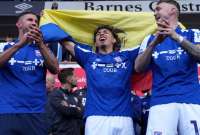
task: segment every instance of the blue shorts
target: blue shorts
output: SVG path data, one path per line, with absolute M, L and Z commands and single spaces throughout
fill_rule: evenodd
M 0 114 L 0 135 L 48 135 L 47 128 L 45 122 L 45 114 L 39 113 L 28 113 L 24 114 Z

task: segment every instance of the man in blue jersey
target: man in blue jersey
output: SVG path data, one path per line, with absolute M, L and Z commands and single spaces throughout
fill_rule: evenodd
M 45 82 L 46 68 L 53 73 L 57 73 L 58 69 L 58 64 L 56 58 L 50 53 L 48 49 L 43 42 L 42 35 L 38 27 L 38 18 L 34 13 L 30 12 L 23 12 L 19 17 L 16 24 L 19 32 L 18 39 L 14 41 L 7 44 L 4 48 L 4 52 L 0 56 L 0 120 L 0 135 L 47 135 L 47 131 L 45 123 L 43 117 L 44 108 L 46 100 L 46 91 Z
M 131 116 L 133 112 L 131 102 L 130 79 L 134 65 L 134 61 L 137 53 L 137 49 L 132 49 L 123 51 L 119 51 L 121 43 L 116 32 L 116 29 L 108 25 L 104 25 L 97 28 L 94 34 L 94 43 L 96 48 L 95 52 L 83 45 L 76 42 L 69 41 L 68 39 L 62 41 L 61 43 L 63 47 L 70 51 L 75 57 L 78 62 L 85 70 L 87 78 L 87 99 L 85 109 L 85 115 L 86 119 L 85 132 L 86 135 L 125 135 L 134 135 L 133 124 Z
M 199 135 L 200 131 L 200 87 L 198 79 L 197 64 L 200 60 L 200 32 L 197 30 L 185 29 L 181 29 L 178 25 L 178 19 L 180 11 L 180 7 L 178 3 L 174 0 L 160 0 L 157 4 L 155 8 L 155 18 L 157 22 L 158 27 L 157 31 L 155 35 L 150 35 L 146 37 L 141 45 L 138 56 L 135 62 L 135 71 L 140 72 L 144 71 L 147 69 L 151 69 L 153 73 L 153 83 L 152 90 L 151 105 L 148 122 L 147 135 Z

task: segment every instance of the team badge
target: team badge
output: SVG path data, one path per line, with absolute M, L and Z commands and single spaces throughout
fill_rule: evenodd
M 37 57 L 41 56 L 41 54 L 39 50 L 35 50 L 35 54 Z
M 117 57 L 115 57 L 114 60 L 119 63 L 123 61 L 122 60 L 119 56 Z

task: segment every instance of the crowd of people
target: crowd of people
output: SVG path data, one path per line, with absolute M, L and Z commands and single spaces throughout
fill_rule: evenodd
M 177 1 L 173 0 L 159 0 L 155 8 L 154 13 L 157 26 L 156 33 L 146 36 L 138 49 L 131 49 L 121 50 L 121 42 L 117 32 L 119 29 L 109 25 L 100 25 L 94 32 L 94 49 L 76 41 L 67 33 L 65 38 L 56 42 L 56 46 L 51 43 L 44 44 L 45 38 L 41 29 L 39 29 L 37 15 L 31 12 L 25 12 L 19 15 L 16 25 L 19 31 L 18 38 L 13 40 L 5 45 L 0 57 L 0 134 L 5 135 L 93 135 L 187 135 L 199 135 L 200 131 L 200 89 L 198 77 L 197 63 L 200 61 L 200 34 L 199 30 L 183 29 L 178 25 L 178 19 L 180 12 L 180 7 Z M 58 60 L 50 47 L 58 46 L 62 46 L 62 51 L 67 51 L 85 71 L 87 82 L 87 87 L 80 90 L 72 91 L 77 82 L 72 68 L 60 69 Z M 136 72 L 145 72 L 151 69 L 153 76 L 152 91 L 144 90 L 144 97 L 137 97 L 131 90 L 131 85 L 130 76 Z M 58 76 L 61 86 L 57 88 L 54 87 L 55 79 L 55 74 Z M 46 76 L 47 70 L 52 73 Z

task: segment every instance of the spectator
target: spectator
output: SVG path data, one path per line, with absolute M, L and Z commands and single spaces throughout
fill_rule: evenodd
M 12 38 L 11 34 L 10 34 L 6 36 L 5 41 L 5 42 L 9 42 L 13 41 L 13 36 Z
M 58 8 L 58 3 L 57 2 L 53 2 L 51 8 L 53 10 L 57 10 Z
M 54 120 L 51 126 L 52 135 L 79 135 L 81 134 L 80 119 L 82 119 L 82 112 L 80 106 L 80 102 L 76 96 L 71 92 L 72 89 L 76 84 L 75 76 L 73 74 L 73 69 L 69 68 L 68 68 L 61 70 L 59 74 L 58 75 L 58 79 L 60 80 L 61 84 L 61 88 L 57 90 L 52 92 L 49 96 L 49 102 L 48 104 L 50 109 L 51 107 L 53 112 L 46 112 L 50 115 L 53 115 Z
M 53 107 L 52 109 L 49 105 L 49 97 L 52 92 L 58 89 L 56 88 L 55 87 L 55 75 L 51 74 L 52 73 L 47 73 L 46 77 L 46 81 L 47 97 L 47 103 L 45 107 L 46 125 L 47 126 L 49 135 L 53 135 L 51 134 L 52 132 L 52 125 L 54 121 L 56 113 L 54 112 Z
M 38 18 L 34 13 L 30 12 L 25 12 L 19 15 L 16 25 L 19 32 L 18 39 L 14 41 L 9 43 L 4 47 L 4 51 L 0 57 L 0 94 L 1 98 L 0 103 L 0 135 L 14 135 L 18 134 L 23 135 L 47 135 L 47 131 L 46 127 L 44 123 L 44 108 L 46 100 L 46 94 L 45 81 L 46 69 L 53 73 L 57 73 L 58 69 L 58 64 L 56 58 L 49 52 L 47 47 L 43 42 L 42 35 L 38 27 Z
M 144 95 L 145 96 L 141 97 L 142 107 L 141 124 L 141 134 L 139 135 L 146 135 L 147 126 L 149 113 L 150 105 L 151 94 L 151 90 L 146 90 L 142 91 L 144 93 Z
M 141 97 L 139 97 L 136 95 L 135 94 L 132 89 L 131 95 L 132 94 L 131 98 L 133 109 L 133 118 L 135 133 L 135 135 L 140 135 L 141 129 L 142 114 L 142 102 L 140 98 Z
M 70 55 L 69 51 L 68 51 L 61 46 L 60 45 L 58 42 L 51 42 L 53 43 L 49 43 L 48 46 L 48 47 L 53 53 L 57 58 L 60 63 L 63 62 L 61 63 L 66 63 L 71 61 L 75 59 L 72 59 L 71 55 Z
M 84 111 L 86 102 L 86 98 L 87 88 L 82 88 L 84 89 L 76 90 L 74 93 L 76 96 L 81 102 L 81 109 L 83 113 Z M 80 122 L 81 130 L 81 135 L 84 135 L 85 122 L 85 118 L 81 118 L 79 124 Z
M 51 93 L 54 89 L 55 91 L 55 75 L 51 74 L 52 73 L 47 73 L 46 78 L 46 83 L 47 93 Z

